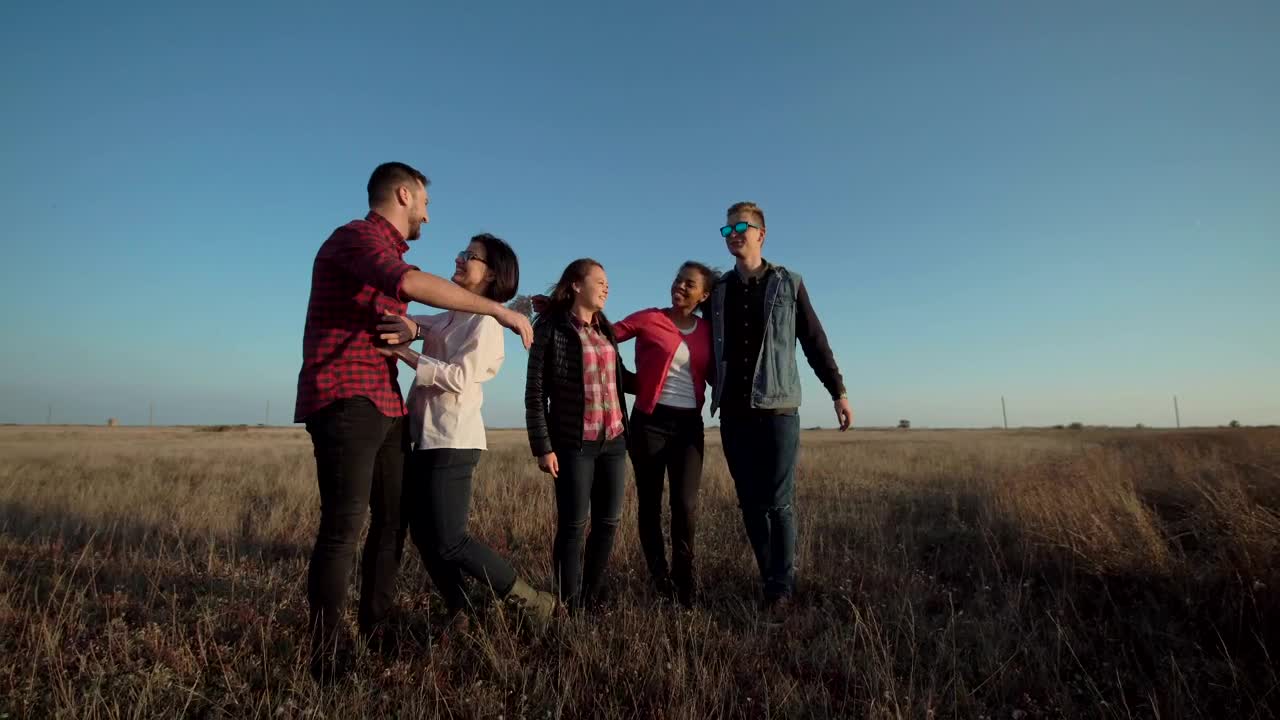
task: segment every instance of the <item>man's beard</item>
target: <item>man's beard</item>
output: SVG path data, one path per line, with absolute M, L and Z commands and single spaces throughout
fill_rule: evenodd
M 422 221 L 411 221 L 408 234 L 406 238 L 407 241 L 412 241 L 420 238 L 421 234 L 421 229 Z

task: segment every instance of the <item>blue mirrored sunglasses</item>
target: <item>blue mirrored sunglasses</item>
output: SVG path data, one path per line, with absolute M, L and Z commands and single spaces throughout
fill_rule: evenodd
M 730 225 L 726 225 L 720 228 L 722 237 L 727 238 L 734 233 L 742 234 L 746 232 L 748 228 L 762 229 L 761 227 L 752 223 L 743 221 Z

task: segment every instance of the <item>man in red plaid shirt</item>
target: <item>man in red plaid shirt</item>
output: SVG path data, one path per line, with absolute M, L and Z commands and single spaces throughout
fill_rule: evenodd
M 305 423 L 314 445 L 322 514 L 307 576 L 312 638 L 312 674 L 319 680 L 335 679 L 350 668 L 341 620 L 357 540 L 368 513 L 372 519 L 363 552 L 358 622 L 361 634 L 376 640 L 393 605 L 396 578 L 404 540 L 400 511 L 402 471 L 407 442 L 405 411 L 394 358 L 381 355 L 374 345 L 382 315 L 404 315 L 409 300 L 445 309 L 488 315 L 519 334 L 528 348 L 533 334 L 527 317 L 404 262 L 403 256 L 428 220 L 427 177 L 404 163 L 385 163 L 374 170 L 368 184 L 369 215 L 338 228 L 319 249 L 314 262 L 294 420 Z

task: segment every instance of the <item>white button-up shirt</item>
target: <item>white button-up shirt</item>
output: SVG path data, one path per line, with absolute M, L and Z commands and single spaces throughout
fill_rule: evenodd
M 452 311 L 434 315 L 410 316 L 420 325 L 424 336 L 422 354 L 406 405 L 415 449 L 424 450 L 448 448 L 465 449 L 487 449 L 485 427 L 481 412 L 483 401 L 482 383 L 496 375 L 504 359 L 504 335 L 501 325 L 492 317 Z

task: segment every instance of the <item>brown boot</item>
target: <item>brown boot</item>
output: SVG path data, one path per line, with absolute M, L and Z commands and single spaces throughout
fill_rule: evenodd
M 550 593 L 537 590 L 529 585 L 522 578 L 517 578 L 505 599 L 522 610 L 525 615 L 540 630 L 545 630 L 555 616 L 558 604 L 556 597 Z

